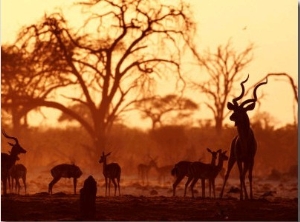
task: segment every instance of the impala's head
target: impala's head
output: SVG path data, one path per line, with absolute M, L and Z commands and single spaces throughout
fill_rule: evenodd
M 107 161 L 106 160 L 107 156 L 108 156 L 112 153 L 110 152 L 107 154 L 106 155 L 103 151 L 102 153 L 102 156 L 100 158 L 99 163 L 103 163 Z
M 11 139 L 15 141 L 15 143 L 14 144 L 9 142 L 8 143 L 11 147 L 12 145 L 12 148 L 10 152 L 11 156 L 12 155 L 18 156 L 17 155 L 22 153 L 26 153 L 26 150 L 24 148 L 23 149 L 19 143 L 17 138 L 16 137 L 8 136 L 4 130 L 2 130 L 2 132 L 3 136 L 9 139 Z
M 227 107 L 228 109 L 233 111 L 233 113 L 230 117 L 230 120 L 235 122 L 235 126 L 238 126 L 242 124 L 246 124 L 249 125 L 249 118 L 247 114 L 247 111 L 252 110 L 254 109 L 256 104 L 257 98 L 256 92 L 259 87 L 260 86 L 266 84 L 267 84 L 267 78 L 265 82 L 260 83 L 256 86 L 255 87 L 253 91 L 253 99 L 250 99 L 246 100 L 239 105 L 237 101 L 241 99 L 244 95 L 245 90 L 244 85 L 245 82 L 247 82 L 249 75 L 248 76 L 244 81 L 242 81 L 240 85 L 241 85 L 242 91 L 240 95 L 232 100 L 232 103 L 230 102 L 227 103 Z
M 212 154 L 212 163 L 215 163 L 217 159 L 217 154 L 221 152 L 223 150 L 220 149 L 216 151 L 213 151 L 209 148 L 207 148 L 207 151 Z
M 229 159 L 229 158 L 226 154 L 227 151 L 222 151 L 224 152 L 220 151 L 219 154 L 219 161 L 225 161 Z

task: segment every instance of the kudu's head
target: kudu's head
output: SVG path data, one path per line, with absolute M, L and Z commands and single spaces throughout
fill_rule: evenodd
M 250 125 L 249 120 L 249 118 L 247 114 L 247 111 L 252 110 L 254 109 L 256 104 L 257 98 L 256 92 L 258 88 L 262 85 L 267 84 L 267 78 L 265 82 L 260 83 L 256 85 L 253 91 L 253 99 L 250 99 L 246 100 L 239 105 L 237 101 L 241 99 L 244 95 L 245 90 L 244 85 L 244 83 L 248 81 L 249 75 L 248 76 L 244 81 L 242 81 L 240 85 L 241 85 L 242 91 L 240 95 L 232 100 L 232 103 L 230 102 L 227 103 L 227 107 L 228 109 L 233 111 L 233 113 L 230 117 L 230 120 L 235 122 L 235 126 L 239 126 L 243 125 L 248 127 Z
M 11 147 L 12 145 L 12 148 L 10 152 L 10 155 L 12 155 L 16 156 L 22 153 L 26 153 L 27 152 L 24 148 L 23 149 L 19 143 L 17 138 L 16 137 L 8 136 L 4 130 L 2 130 L 2 132 L 3 136 L 9 139 L 11 139 L 15 141 L 15 143 L 14 144 L 9 142 L 8 143 Z
M 106 160 L 107 156 L 108 156 L 112 153 L 110 152 L 107 154 L 106 154 L 103 152 L 102 151 L 102 156 L 100 158 L 99 163 L 106 163 Z

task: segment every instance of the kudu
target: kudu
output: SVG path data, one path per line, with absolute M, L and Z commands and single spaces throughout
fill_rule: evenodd
M 110 187 L 111 181 L 113 182 L 115 189 L 115 197 L 116 195 L 116 191 L 118 186 L 119 196 L 120 194 L 120 184 L 119 186 L 121 173 L 121 168 L 118 163 L 113 163 L 107 164 L 107 155 L 108 157 L 111 153 L 106 154 L 103 152 L 101 157 L 100 158 L 99 163 L 103 163 L 103 174 L 105 178 L 105 185 L 106 189 L 105 192 L 105 196 L 107 196 L 107 186 L 109 191 L 109 197 L 110 195 Z M 107 182 L 108 178 L 109 180 L 109 185 Z M 117 179 L 117 184 L 115 180 L 115 179 Z
M 9 142 L 7 143 L 11 146 L 12 146 L 11 150 L 9 154 L 5 153 L 1 153 L 1 180 L 3 184 L 3 194 L 6 195 L 7 193 L 7 182 L 9 178 L 9 171 L 11 168 L 19 158 L 18 155 L 22 153 L 26 153 L 26 151 L 24 148 L 23 149 L 19 143 L 17 138 L 16 137 L 8 136 L 4 130 L 2 130 L 2 133 L 4 137 L 14 140 L 15 142 L 14 144 Z
M 56 183 L 62 178 L 73 178 L 74 194 L 76 194 L 77 179 L 82 175 L 82 172 L 79 167 L 74 164 L 61 164 L 52 168 L 51 171 L 50 171 L 53 178 L 53 180 L 49 183 L 49 187 L 48 191 L 51 195 L 52 193 L 52 189 L 55 183 Z
M 220 195 L 221 199 L 222 198 L 225 186 L 231 170 L 236 161 L 238 166 L 239 171 L 240 183 L 240 200 L 244 199 L 243 198 L 243 193 L 245 193 L 245 199 L 248 199 L 248 196 L 245 183 L 245 176 L 248 170 L 249 172 L 248 176 L 250 185 L 250 198 L 253 199 L 252 184 L 252 173 L 254 165 L 254 159 L 257 148 L 257 143 L 253 132 L 250 126 L 249 116 L 248 118 L 247 111 L 254 110 L 257 99 L 256 90 L 262 85 L 267 84 L 267 78 L 265 82 L 260 83 L 254 88 L 253 93 L 253 99 L 246 100 L 239 105 L 238 102 L 244 95 L 245 90 L 244 87 L 244 83 L 248 81 L 249 75 L 246 79 L 240 83 L 242 90 L 241 94 L 230 102 L 227 103 L 227 108 L 233 111 L 233 113 L 230 117 L 230 120 L 234 122 L 237 129 L 238 135 L 232 140 L 231 147 L 230 155 L 228 163 L 228 166 Z

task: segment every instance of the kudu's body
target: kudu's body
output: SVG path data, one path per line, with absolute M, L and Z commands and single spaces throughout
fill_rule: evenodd
M 253 199 L 252 182 L 252 173 L 254 165 L 254 158 L 256 153 L 257 147 L 257 143 L 253 132 L 250 126 L 250 122 L 247 113 L 247 111 L 253 110 L 255 108 L 255 104 L 257 100 L 256 91 L 258 87 L 264 84 L 267 84 L 267 80 L 259 84 L 254 88 L 253 95 L 254 99 L 249 99 L 243 102 L 240 105 L 236 102 L 243 97 L 245 89 L 243 84 L 249 79 L 249 74 L 247 79 L 241 82 L 242 94 L 238 97 L 237 97 L 227 104 L 227 108 L 233 111 L 233 113 L 230 117 L 230 120 L 235 122 L 235 125 L 237 128 L 238 135 L 232 140 L 231 147 L 230 155 L 228 163 L 228 166 L 220 196 L 222 198 L 225 186 L 231 170 L 236 161 L 238 166 L 240 179 L 240 200 L 244 199 L 243 198 L 243 194 L 245 194 L 245 198 L 248 199 L 248 194 L 246 189 L 245 180 L 245 174 L 249 171 L 248 175 L 250 188 L 250 198 Z
M 51 171 L 50 171 L 53 178 L 53 179 L 49 184 L 49 189 L 48 191 L 51 195 L 52 193 L 52 189 L 55 183 L 56 183 L 62 178 L 73 178 L 74 194 L 76 194 L 77 179 L 82 175 L 82 172 L 79 167 L 74 164 L 61 164 L 52 168 Z
M 26 150 L 20 146 L 20 145 L 17 138 L 16 137 L 12 137 L 7 135 L 3 129 L 2 133 L 6 138 L 11 139 L 15 141 L 15 144 L 13 144 L 8 142 L 9 145 L 13 147 L 12 148 L 9 154 L 5 153 L 1 153 L 1 180 L 3 184 L 3 194 L 6 195 L 7 193 L 7 182 L 9 178 L 9 171 L 11 168 L 19 158 L 18 155 L 22 153 L 26 153 Z
M 120 184 L 121 168 L 118 163 L 113 163 L 107 164 L 107 156 L 108 156 L 112 153 L 104 154 L 104 151 L 99 161 L 99 163 L 103 163 L 103 174 L 105 178 L 105 188 L 106 186 L 105 193 L 106 197 L 107 195 L 107 188 L 108 186 L 109 194 L 110 196 L 110 187 L 111 181 L 113 182 L 115 189 L 115 197 L 116 195 L 116 191 L 118 186 L 119 196 L 120 194 Z M 107 183 L 108 178 L 109 180 L 109 184 Z M 115 180 L 115 178 L 117 180 L 117 184 Z

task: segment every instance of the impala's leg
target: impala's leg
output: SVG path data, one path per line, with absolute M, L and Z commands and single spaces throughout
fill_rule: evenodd
M 193 199 L 194 197 L 194 187 L 198 180 L 198 178 L 195 178 L 192 182 L 192 184 L 190 186 L 192 194 Z M 201 179 L 201 181 L 202 181 L 202 180 Z
M 110 197 L 110 190 L 111 182 L 111 178 L 109 178 L 108 191 L 109 194 L 108 194 Z
M 173 196 L 175 196 L 176 192 L 176 188 L 181 181 L 184 177 L 184 174 L 183 176 L 181 175 L 177 177 L 175 182 L 173 184 Z
M 205 179 L 201 179 L 201 183 L 202 193 L 202 198 L 205 198 Z
M 62 178 L 60 177 L 57 177 L 53 178 L 53 179 L 49 184 L 49 191 L 48 191 L 51 195 L 52 193 L 52 189 L 55 183 L 56 183 Z
M 107 196 L 107 188 L 108 184 L 107 181 L 107 177 L 105 177 L 105 196 Z
M 216 198 L 215 193 L 215 179 L 212 179 L 211 184 L 212 182 L 212 186 L 214 198 Z
M 209 196 L 211 199 L 211 191 L 212 185 L 212 181 L 213 180 L 209 179 Z
M 22 177 L 23 185 L 24 183 L 25 195 L 26 193 L 26 177 Z
M 74 177 L 73 180 L 74 190 L 74 194 L 76 194 L 77 178 Z
M 16 189 L 19 196 L 20 190 L 21 185 L 20 187 L 20 185 L 19 178 L 16 178 Z
M 113 178 L 111 179 L 114 186 L 114 192 L 115 190 L 114 195 L 115 197 L 116 195 L 117 185 L 115 179 L 116 178 Z
M 188 179 L 185 185 L 184 196 L 185 198 L 186 194 L 186 191 L 188 186 L 193 178 L 192 177 L 188 177 Z
M 117 178 L 117 182 L 119 193 L 119 197 L 120 195 L 120 177 Z

